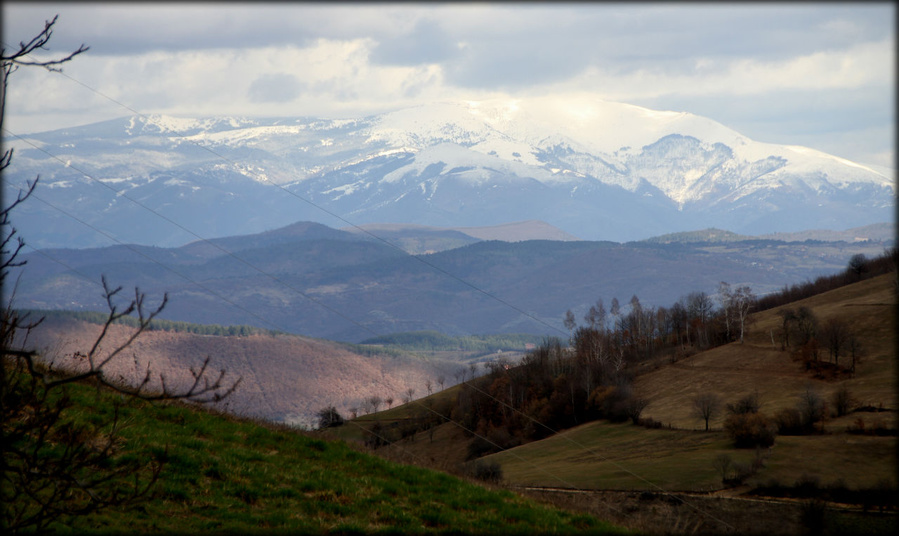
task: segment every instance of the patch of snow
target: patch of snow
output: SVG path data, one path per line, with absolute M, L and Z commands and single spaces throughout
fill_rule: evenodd
M 340 186 L 323 191 L 322 194 L 329 195 L 336 193 L 340 194 L 332 198 L 333 201 L 339 200 L 343 197 L 350 195 L 365 187 L 364 181 L 357 181 L 357 182 Z

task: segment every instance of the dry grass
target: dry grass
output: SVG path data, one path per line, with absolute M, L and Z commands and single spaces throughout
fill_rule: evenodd
M 762 402 L 761 413 L 772 415 L 781 408 L 795 407 L 800 394 L 810 387 L 827 399 L 844 382 L 859 403 L 894 410 L 886 413 L 857 413 L 825 423 L 828 434 L 798 437 L 778 436 L 773 447 L 759 452 L 765 466 L 746 482 L 757 486 L 774 480 L 788 486 L 805 477 L 814 477 L 823 485 L 842 483 L 853 489 L 873 487 L 885 479 L 896 484 L 896 438 L 846 434 L 846 428 L 859 418 L 895 429 L 896 402 L 895 299 L 893 276 L 887 275 L 846 287 L 791 305 L 810 307 L 822 322 L 834 317 L 846 320 L 860 335 L 869 353 L 852 378 L 839 380 L 818 380 L 771 341 L 770 331 L 780 324 L 776 309 L 756 315 L 753 331 L 744 344 L 733 344 L 714 349 L 641 375 L 636 382 L 637 392 L 651 402 L 642 414 L 675 428 L 650 430 L 629 425 L 613 425 L 602 422 L 591 423 L 540 441 L 488 457 L 501 463 L 506 479 L 513 484 L 599 489 L 657 489 L 690 491 L 721 489 L 721 479 L 711 463 L 719 454 L 729 454 L 735 462 L 748 465 L 757 454 L 751 450 L 735 450 L 721 428 L 725 412 L 723 406 L 712 422 L 713 432 L 701 432 L 704 423 L 692 415 L 691 399 L 700 393 L 713 392 L 725 402 L 734 402 L 742 395 L 757 391 Z
M 792 305 L 810 307 L 822 322 L 835 316 L 846 320 L 860 335 L 868 352 L 853 378 L 837 381 L 816 379 L 786 352 L 771 343 L 770 330 L 780 325 L 777 309 L 757 314 L 746 344 L 729 344 L 675 363 L 667 363 L 636 378 L 637 393 L 651 401 L 643 415 L 662 422 L 667 428 L 652 430 L 627 424 L 589 423 L 546 439 L 486 457 L 501 464 L 507 483 L 588 489 L 709 491 L 722 488 L 721 477 L 711 463 L 720 454 L 729 454 L 736 463 L 747 465 L 757 456 L 754 450 L 735 450 L 722 429 L 724 407 L 712 421 L 712 432 L 701 432 L 704 423 L 692 415 L 691 398 L 703 392 L 716 392 L 725 403 L 736 401 L 742 395 L 757 391 L 762 403 L 761 412 L 770 416 L 780 409 L 795 406 L 801 393 L 810 387 L 827 399 L 844 382 L 860 404 L 896 410 L 895 298 L 893 276 L 887 275 L 829 292 Z M 824 423 L 830 434 L 800 437 L 779 436 L 772 448 L 759 453 L 765 466 L 746 482 L 752 486 L 774 481 L 790 486 L 805 476 L 815 476 L 823 486 L 841 481 L 853 489 L 871 487 L 886 477 L 895 482 L 897 438 L 851 435 L 844 431 L 861 417 L 869 426 L 876 422 L 894 428 L 896 411 L 880 413 L 856 413 Z M 430 441 L 426 433 L 419 433 L 414 441 L 404 441 L 381 451 L 392 457 L 451 470 L 464 461 L 469 439 L 454 424 L 443 424 Z M 384 423 L 414 415 L 415 402 L 377 415 Z M 344 439 L 360 439 L 359 428 L 345 426 Z M 434 398 L 452 396 L 451 390 L 435 394 Z
M 677 428 L 700 429 L 705 424 L 693 416 L 689 401 L 696 395 L 709 392 L 718 394 L 725 403 L 735 401 L 743 395 L 757 390 L 762 404 L 761 412 L 771 415 L 781 408 L 795 407 L 798 395 L 810 386 L 827 400 L 842 382 L 815 379 L 785 352 L 780 350 L 778 334 L 780 323 L 778 308 L 754 315 L 750 333 L 744 344 L 734 343 L 707 351 L 642 375 L 636 380 L 635 387 L 640 395 L 650 401 L 643 414 Z M 853 396 L 862 404 L 897 410 L 896 375 L 896 305 L 894 275 L 885 275 L 832 291 L 792 304 L 792 308 L 809 307 L 822 323 L 830 318 L 844 319 L 859 335 L 868 353 L 853 378 L 844 380 Z M 713 429 L 722 427 L 724 414 L 722 410 L 711 422 Z M 773 345 L 770 337 L 773 330 L 775 341 Z
M 887 274 L 790 305 L 810 307 L 822 323 L 830 318 L 843 318 L 860 336 L 868 353 L 852 378 L 817 380 L 771 340 L 771 331 L 779 327 L 778 309 L 757 314 L 746 344 L 730 344 L 675 363 L 666 363 L 636 379 L 637 392 L 651 402 L 643 414 L 675 428 L 648 429 L 627 424 L 589 423 L 549 438 L 485 457 L 501 464 L 506 485 L 576 488 L 587 492 L 533 491 L 525 492 L 560 507 L 587 512 L 646 534 L 699 533 L 795 534 L 804 531 L 802 501 L 771 501 L 739 496 L 752 487 L 776 482 L 789 487 L 800 481 L 816 480 L 822 486 L 845 486 L 850 489 L 876 488 L 886 480 L 896 486 L 896 438 L 846 434 L 846 428 L 859 419 L 895 428 L 896 408 L 896 305 L 894 276 Z M 779 436 L 770 450 L 734 449 L 722 429 L 724 410 L 712 421 L 712 432 L 701 431 L 705 424 L 692 415 L 690 399 L 699 393 L 714 392 L 725 402 L 734 402 L 741 396 L 757 390 L 765 415 L 796 404 L 800 393 L 811 387 L 826 399 L 843 383 L 860 404 L 893 410 L 880 413 L 855 413 L 825 422 L 826 434 L 807 436 Z M 450 470 L 462 462 L 470 439 L 452 424 L 443 424 L 430 441 L 425 434 L 377 451 L 389 457 Z M 893 523 L 889 517 L 880 518 L 830 505 L 827 512 L 829 527 L 837 533 L 885 533 Z M 748 466 L 759 456 L 763 466 L 739 488 L 725 489 L 712 462 L 720 454 L 728 454 L 736 464 Z M 378 418 L 400 419 L 413 415 L 414 405 L 398 407 Z

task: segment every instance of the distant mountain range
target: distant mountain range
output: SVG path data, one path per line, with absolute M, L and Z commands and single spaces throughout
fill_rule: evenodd
M 518 100 L 514 101 L 450 102 L 404 109 L 364 118 L 333 120 L 309 118 L 179 118 L 163 116 L 136 116 L 6 140 L 17 152 L 5 179 L 8 196 L 26 181 L 41 176 L 36 199 L 18 208 L 13 220 L 29 244 L 36 247 L 91 247 L 128 243 L 171 247 L 197 240 L 272 230 L 303 220 L 340 228 L 390 222 L 455 229 L 494 226 L 515 221 L 543 221 L 578 239 L 624 241 L 713 227 L 747 235 L 820 229 L 840 230 L 894 220 L 895 190 L 893 172 L 864 166 L 806 148 L 759 143 L 708 119 L 685 113 L 660 112 L 629 105 L 599 101 Z
M 712 230 L 629 243 L 603 241 L 517 240 L 531 231 L 556 235 L 548 225 L 529 222 L 475 231 L 484 236 L 502 237 L 509 241 L 481 240 L 457 230 L 411 226 L 372 227 L 378 234 L 342 231 L 311 222 L 300 222 L 274 231 L 195 242 L 174 249 L 132 245 L 82 249 L 46 249 L 21 256 L 27 262 L 17 286 L 15 307 L 33 309 L 105 310 L 99 281 L 104 274 L 112 284 L 139 288 L 153 300 L 168 292 L 170 299 L 163 318 L 205 324 L 248 325 L 351 343 L 390 333 L 431 330 L 453 335 L 503 333 L 566 334 L 561 321 L 568 308 L 580 319 L 599 297 L 609 306 L 613 297 L 625 304 L 636 294 L 646 306 L 667 306 L 691 291 L 714 293 L 720 281 L 751 286 L 758 295 L 844 268 L 853 253 L 875 256 L 896 242 L 877 238 L 885 231 L 878 226 L 855 229 L 849 234 L 869 240 L 791 242 L 743 237 Z

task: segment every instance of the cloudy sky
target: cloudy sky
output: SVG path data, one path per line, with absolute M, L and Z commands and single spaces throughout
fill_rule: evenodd
M 10 80 L 5 128 L 19 135 L 141 113 L 343 117 L 380 112 L 412 104 L 442 100 L 587 94 L 661 110 L 685 111 L 711 118 L 757 141 L 808 146 L 858 162 L 895 168 L 895 5 L 891 3 L 770 3 L 700 4 L 388 3 L 305 4 L 177 3 L 3 3 L 3 47 L 7 50 L 37 33 L 54 14 L 59 14 L 49 53 L 64 54 L 84 42 L 91 50 L 64 67 L 65 76 L 36 69 L 20 69 Z

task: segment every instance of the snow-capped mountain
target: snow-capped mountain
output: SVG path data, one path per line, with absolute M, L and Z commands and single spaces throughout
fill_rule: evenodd
M 451 227 L 495 225 L 511 221 L 542 220 L 582 238 L 624 241 L 670 232 L 715 227 L 745 234 L 795 231 L 812 228 L 841 229 L 892 220 L 895 203 L 894 178 L 876 170 L 806 148 L 759 143 L 708 119 L 686 113 L 654 111 L 630 105 L 593 100 L 530 99 L 510 101 L 448 102 L 409 108 L 360 119 L 326 120 L 311 118 L 179 118 L 163 116 L 137 116 L 8 140 L 17 150 L 6 180 L 7 195 L 37 174 L 42 178 L 36 202 L 23 204 L 13 219 L 30 244 L 41 247 L 107 245 L 115 241 L 169 246 L 209 237 L 257 232 L 305 219 L 333 226 L 386 222 Z

